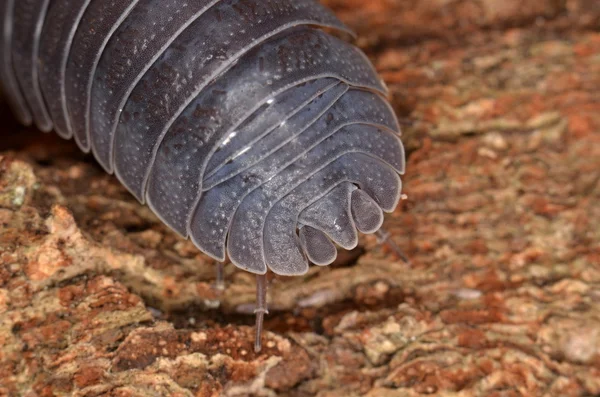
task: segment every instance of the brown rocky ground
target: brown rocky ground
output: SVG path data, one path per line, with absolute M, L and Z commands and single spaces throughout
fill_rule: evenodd
M 0 164 L 0 396 L 215 396 L 219 395 L 346 396 L 600 396 L 600 25 L 600 2 L 592 0 L 327 0 L 340 16 L 360 33 L 359 44 L 367 51 L 390 86 L 396 110 L 407 121 L 404 135 L 410 154 L 404 188 L 408 198 L 385 224 L 414 263 L 408 268 L 371 237 L 363 238 L 360 248 L 342 256 L 333 267 L 312 269 L 305 277 L 271 279 L 265 350 L 257 356 L 251 347 L 254 278 L 227 267 L 228 286 L 217 309 L 212 286 L 214 263 L 162 226 L 149 210 L 139 205 L 114 178 L 104 174 L 91 158 L 79 154 L 73 143 L 18 127 L 4 109 Z

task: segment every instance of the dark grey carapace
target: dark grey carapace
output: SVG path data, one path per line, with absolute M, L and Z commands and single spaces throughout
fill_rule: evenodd
M 405 163 L 398 122 L 385 97 L 386 89 L 362 51 L 340 39 L 350 32 L 333 14 L 314 0 L 2 0 L 0 7 L 2 26 L 0 69 L 2 88 L 17 118 L 25 125 L 34 124 L 43 131 L 55 130 L 62 138 L 74 138 L 83 151 L 92 151 L 101 165 L 116 176 L 139 201 L 148 204 L 163 222 L 219 262 L 228 258 L 238 267 L 258 275 L 258 332 L 265 309 L 265 275 L 269 269 L 279 275 L 299 275 L 307 272 L 310 263 L 327 266 L 336 259 L 336 245 L 349 250 L 357 245 L 357 232 L 374 233 L 380 228 L 384 213 L 393 211 L 399 200 Z

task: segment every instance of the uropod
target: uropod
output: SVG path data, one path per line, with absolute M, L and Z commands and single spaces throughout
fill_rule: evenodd
M 106 171 L 114 174 L 141 203 L 147 204 L 165 224 L 222 264 L 227 258 L 239 268 L 257 274 L 256 350 L 260 350 L 262 322 L 266 311 L 266 272 L 289 276 L 307 273 L 310 264 L 327 265 L 335 261 L 338 246 L 350 250 L 358 244 L 358 233 L 381 233 L 384 212 L 392 212 L 399 201 L 405 158 L 398 121 L 385 96 L 388 92 L 366 56 L 336 33 L 353 34 L 330 11 L 313 0 L 4 0 L 0 6 L 2 37 L 0 53 L 0 81 L 7 100 L 19 122 L 75 140 L 82 151 L 91 152 Z

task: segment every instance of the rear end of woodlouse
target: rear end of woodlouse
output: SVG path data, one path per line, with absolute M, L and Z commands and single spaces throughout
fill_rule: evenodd
M 308 271 L 309 261 L 319 266 L 333 263 L 337 252 L 335 244 L 349 250 L 357 245 L 358 233 L 377 233 L 383 221 L 383 213 L 393 211 L 399 200 L 405 163 L 398 122 L 385 97 L 387 90 L 362 52 L 333 33 L 351 33 L 331 12 L 313 0 L 5 0 L 0 7 L 2 38 L 0 53 L 0 79 L 5 96 L 21 124 L 34 124 L 43 131 L 55 130 L 62 138 L 74 138 L 82 151 L 91 151 L 105 170 L 114 174 L 140 202 L 148 204 L 163 222 L 183 237 L 190 238 L 199 249 L 222 263 L 228 257 L 237 267 L 257 274 L 257 349 L 260 349 L 260 331 L 266 307 L 266 271 L 282 275 L 300 275 Z

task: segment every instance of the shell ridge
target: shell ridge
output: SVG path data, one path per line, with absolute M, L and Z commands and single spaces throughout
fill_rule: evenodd
M 56 133 L 64 139 L 70 139 L 73 135 L 73 131 L 68 113 L 65 82 L 66 76 L 66 70 L 72 44 L 80 22 L 91 0 L 54 0 L 51 4 L 42 31 L 39 56 L 40 70 L 39 76 L 41 91 L 49 111 Z
M 1 59 L 0 70 L 3 92 L 7 93 L 7 100 L 12 110 L 21 123 L 26 126 L 30 126 L 33 122 L 33 117 L 19 85 L 15 73 L 13 69 L 12 54 L 13 26 L 14 17 L 13 13 L 15 0 L 5 0 L 4 4 L 0 6 L 0 15 L 2 23 L 2 48 L 0 53 Z
M 15 24 L 13 30 L 12 53 L 13 69 L 18 83 L 21 87 L 24 98 L 30 109 L 34 124 L 41 131 L 48 132 L 52 130 L 52 124 L 41 91 L 38 76 L 38 64 L 37 59 L 39 52 L 39 44 L 42 27 L 49 4 L 49 0 L 34 1 L 30 0 L 17 1 L 13 10 L 14 17 L 22 17 L 21 23 Z
M 75 33 L 68 61 L 65 84 L 67 95 L 67 108 L 76 143 L 84 153 L 88 153 L 91 149 L 91 139 L 89 131 L 89 115 L 91 103 L 91 90 L 98 63 L 107 44 L 114 33 L 140 0 L 123 0 L 115 5 L 124 8 L 120 10 L 111 10 L 112 2 L 96 0 L 89 4 L 82 17 L 81 25 L 89 27 L 85 29 L 78 29 Z M 95 26 L 94 30 L 89 29 L 93 22 L 99 23 L 111 17 L 116 17 L 107 29 L 102 29 L 103 25 Z M 105 34 L 100 43 L 93 42 L 100 34 Z M 101 13 L 105 17 L 100 21 L 95 17 L 95 13 Z M 85 51 L 96 48 L 96 53 L 92 56 Z M 83 54 L 77 54 L 77 50 L 83 51 Z M 85 73 L 86 80 L 80 76 Z M 99 45 L 93 48 L 94 43 Z M 89 70 L 84 69 L 89 66 Z
M 94 93 L 95 84 L 92 85 L 90 100 L 90 134 L 93 153 L 98 161 L 108 173 L 113 173 L 113 150 L 115 129 L 121 115 L 121 111 L 125 106 L 131 93 L 146 72 L 154 63 L 187 28 L 207 11 L 222 0 L 211 0 L 207 3 L 203 0 L 197 12 L 187 17 L 184 23 L 179 24 L 170 20 L 180 13 L 181 8 L 177 8 L 167 20 L 165 26 L 158 25 L 154 28 L 164 30 L 166 26 L 176 26 L 175 30 L 169 34 L 159 48 L 152 50 L 148 53 L 148 59 L 142 58 L 135 61 L 143 60 L 143 65 L 131 81 L 118 81 L 110 82 L 114 87 L 108 91 L 112 94 L 113 90 L 118 90 L 122 88 L 121 97 L 106 98 L 108 104 L 94 103 L 99 100 Z M 103 62 L 109 55 L 107 52 L 112 50 L 111 45 L 118 46 L 118 42 L 126 32 L 122 29 L 134 29 L 130 26 L 124 26 L 128 19 L 125 19 L 114 33 L 105 48 L 98 64 L 99 69 L 104 67 Z M 140 55 L 146 54 L 144 46 L 151 46 L 145 34 L 150 32 L 142 32 L 142 43 L 134 43 L 136 48 L 141 45 Z M 159 19 L 169 15 L 167 11 L 161 8 L 147 12 Z M 119 103 L 111 109 L 116 112 L 112 115 L 105 115 L 106 110 L 112 111 L 101 106 L 109 106 L 116 99 Z M 168 9 L 173 7 L 173 1 L 166 2 L 162 0 L 156 2 Z M 138 16 L 134 13 L 140 9 L 140 2 L 137 8 L 133 9 L 127 18 L 131 19 Z M 102 75 L 108 75 L 116 65 L 109 63 L 108 68 Z M 177 4 L 181 7 L 190 6 L 182 0 L 182 4 Z M 150 10 L 155 3 L 150 2 L 147 6 Z M 118 47 L 114 49 L 122 52 L 123 48 Z M 97 119 L 104 116 L 109 118 L 105 120 Z M 129 44 L 131 37 L 123 41 Z M 94 132 L 97 127 L 101 128 L 100 132 Z M 96 84 L 100 84 L 97 78 L 93 80 Z M 135 27 L 136 20 L 130 21 Z M 108 125 L 102 125 L 104 120 Z M 127 84 L 124 86 L 118 83 Z

